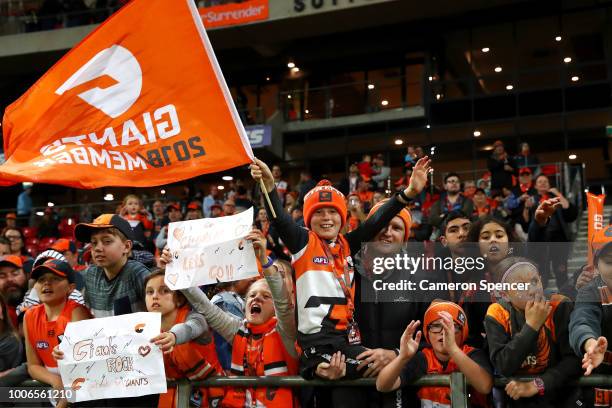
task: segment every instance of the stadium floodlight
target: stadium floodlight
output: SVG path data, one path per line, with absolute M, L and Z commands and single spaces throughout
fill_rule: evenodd
M 304 113 L 305 112 L 307 114 L 309 114 L 309 109 L 305 109 Z
M 394 141 L 395 145 L 401 145 L 403 144 L 403 140 L 401 139 L 397 139 Z
M 484 53 L 488 53 L 490 50 L 490 48 L 488 47 L 484 47 L 480 50 Z
M 164 189 L 163 189 L 160 191 L 162 195 L 165 195 L 166 194 L 166 190 Z
M 570 63 L 572 60 L 572 58 L 570 57 L 566 57 L 562 60 L 566 63 Z
M 567 157 L 571 160 L 575 160 L 577 157 L 577 155 L 575 154 L 571 154 Z
M 294 66 L 296 66 L 294 62 L 290 61 L 292 62 L 288 62 L 287 67 L 291 69 L 294 68 L 296 67 Z
M 432 128 L 431 127 L 431 125 L 427 124 L 426 127 L 428 129 Z
M 44 214 L 44 212 L 40 211 L 36 212 L 36 215 L 39 216 L 43 216 Z
M 52 202 L 48 202 L 47 205 L 49 207 L 54 207 L 55 204 Z
M 373 84 L 368 84 L 368 89 L 371 90 L 375 89 L 375 85 Z
M 105 201 L 113 201 L 114 199 L 114 195 L 109 193 L 105 195 L 104 198 Z
M 498 73 L 502 72 L 502 67 L 500 66 L 498 66 L 494 68 L 494 70 L 497 74 Z
M 508 84 L 507 86 L 506 84 L 506 90 L 513 90 L 513 86 L 512 84 Z
M 381 103 L 382 106 L 387 106 L 389 103 L 389 101 L 387 100 L 382 100 Z
M 562 36 L 556 36 L 555 39 L 556 42 L 558 42 L 562 41 Z
M 572 76 L 571 81 L 574 82 L 580 81 L 578 80 L 580 79 L 579 76 Z
M 481 132 L 478 130 L 474 130 L 473 135 L 475 137 L 479 137 L 481 136 Z
M 223 190 L 226 188 L 222 185 L 219 185 L 217 186 L 218 190 Z
M 231 176 L 224 176 L 221 178 L 225 181 L 232 181 L 233 179 L 233 177 Z

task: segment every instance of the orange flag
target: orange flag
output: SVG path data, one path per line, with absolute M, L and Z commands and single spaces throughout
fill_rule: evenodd
M 152 186 L 165 184 L 246 164 L 253 160 L 252 150 L 193 0 L 134 0 L 112 16 L 63 57 L 21 97 L 6 109 L 3 121 L 4 143 L 6 163 L 0 166 L 0 184 L 6 185 L 24 181 L 58 184 L 86 188 L 106 186 Z
M 593 241 L 598 231 L 602 230 L 606 224 L 604 224 L 604 203 L 606 196 L 605 194 L 597 195 L 587 192 L 588 229 L 588 251 L 587 264 L 593 266 Z

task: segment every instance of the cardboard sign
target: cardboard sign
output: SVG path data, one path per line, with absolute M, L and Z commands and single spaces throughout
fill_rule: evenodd
M 217 218 L 212 218 L 170 223 L 168 229 L 168 245 L 173 260 L 166 268 L 165 283 L 173 290 L 220 282 L 240 280 L 258 275 L 256 259 L 252 243 L 244 238 L 252 229 L 253 217 L 253 208 L 236 215 Z
M 163 393 L 167 391 L 162 351 L 149 341 L 161 332 L 161 313 L 140 313 L 123 315 L 68 323 L 59 347 L 64 354 L 64 359 L 58 362 L 61 377 L 65 387 L 73 391 L 70 402 L 76 402 L 110 398 L 120 398 Z

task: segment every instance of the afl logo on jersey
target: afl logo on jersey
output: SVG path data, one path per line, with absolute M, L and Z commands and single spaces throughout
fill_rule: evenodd
M 49 348 L 49 346 L 48 342 L 44 341 L 37 341 L 36 346 L 37 349 L 45 350 Z
M 328 261 L 327 257 L 314 257 L 313 259 L 313 263 L 320 265 L 328 265 L 329 263 L 329 259 Z

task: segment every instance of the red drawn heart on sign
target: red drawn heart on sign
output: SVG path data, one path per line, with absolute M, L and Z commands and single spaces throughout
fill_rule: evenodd
M 167 274 L 166 277 L 169 283 L 170 283 L 173 285 L 175 285 L 178 279 L 178 274 Z
M 140 346 L 138 350 L 138 352 L 142 357 L 146 357 L 150 352 L 151 350 L 150 346 Z
M 173 232 L 173 234 L 174 238 L 180 241 L 184 233 L 183 228 L 175 228 Z

